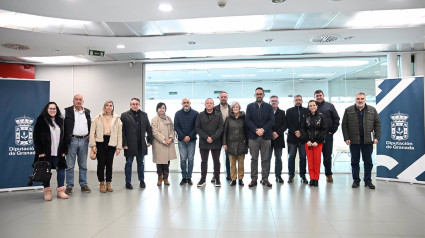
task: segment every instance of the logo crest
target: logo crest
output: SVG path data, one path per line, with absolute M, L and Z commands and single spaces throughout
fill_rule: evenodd
M 392 119 L 391 126 L 391 138 L 394 140 L 402 141 L 403 140 L 407 140 L 408 138 L 408 124 L 407 119 L 410 117 L 406 114 L 402 113 L 398 112 L 398 113 L 393 114 L 389 117 Z
M 33 129 L 34 129 L 32 125 L 34 121 L 34 119 L 29 117 L 24 116 L 22 117 L 16 118 L 15 121 L 17 124 L 17 126 L 15 126 L 15 144 L 19 146 L 25 146 L 32 145 L 33 143 Z

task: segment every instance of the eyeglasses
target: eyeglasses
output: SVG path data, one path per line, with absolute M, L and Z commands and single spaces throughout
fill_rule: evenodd
M 272 100 L 269 102 L 274 103 L 278 103 L 280 101 L 276 100 Z
M 56 108 L 48 108 L 48 110 L 56 111 Z
M 132 103 L 129 105 L 133 105 L 136 106 L 141 104 L 138 103 Z

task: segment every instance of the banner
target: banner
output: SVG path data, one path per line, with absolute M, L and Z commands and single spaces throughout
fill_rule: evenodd
M 0 100 L 3 106 L 0 115 L 0 123 L 2 131 L 0 135 L 0 188 L 26 187 L 29 175 L 33 170 L 31 166 L 34 159 L 33 131 L 36 119 L 42 111 L 42 109 L 49 101 L 50 82 L 46 81 L 11 79 L 0 79 Z
M 377 177 L 393 180 L 413 183 L 421 181 L 425 181 L 425 149 L 424 106 L 424 77 L 410 77 L 404 78 L 376 80 L 377 91 L 376 94 L 377 110 L 381 120 L 381 137 L 377 147 Z

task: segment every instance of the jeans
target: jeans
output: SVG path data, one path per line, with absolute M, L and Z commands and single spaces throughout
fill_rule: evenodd
M 270 173 L 271 161 L 274 150 L 275 162 L 275 175 L 276 177 L 280 177 L 281 176 L 282 166 L 282 149 L 284 148 L 275 148 L 272 146 L 271 145 L 268 157 L 269 167 L 268 169 Z
M 294 176 L 295 174 L 295 161 L 297 152 L 297 148 L 299 152 L 299 173 L 301 177 L 305 177 L 306 171 L 306 154 L 305 145 L 299 142 L 296 144 L 288 143 L 288 166 L 289 176 Z
M 271 145 L 271 140 L 266 140 L 261 137 L 256 138 L 258 139 L 249 139 L 249 148 L 251 156 L 251 177 L 254 182 L 258 179 L 258 158 L 261 152 L 261 154 L 262 180 L 268 180 L 269 172 L 269 164 L 268 157 Z
M 139 181 L 144 181 L 144 156 L 140 150 L 138 154 L 136 157 L 137 167 L 138 177 Z M 132 174 L 132 165 L 134 160 L 134 156 L 128 156 L 130 157 L 126 157 L 125 170 L 125 175 L 126 183 L 130 183 L 131 182 Z
M 57 179 L 58 187 L 60 187 L 64 186 L 65 176 L 65 169 L 58 169 L 58 162 L 59 160 L 57 156 L 52 156 L 51 159 L 51 163 L 56 167 L 57 175 Z M 46 187 L 44 188 L 50 187 L 50 181 L 48 182 L 43 182 L 43 187 Z
M 180 157 L 180 165 L 182 173 L 182 177 L 185 178 L 191 178 L 193 169 L 196 141 L 188 141 L 190 142 L 179 141 L 178 144 L 179 151 Z
M 351 160 L 352 174 L 353 179 L 356 183 L 361 181 L 359 176 L 360 170 L 360 165 L 359 167 L 360 159 L 360 153 L 361 153 L 364 164 L 364 182 L 367 183 L 372 181 L 371 178 L 371 174 L 373 166 L 372 160 L 373 144 L 354 144 L 350 145 Z
M 74 187 L 74 169 L 76 160 L 78 161 L 79 171 L 79 184 L 82 188 L 82 186 L 87 184 L 87 165 L 88 147 L 89 141 L 85 138 L 75 138 L 73 137 L 70 144 L 68 149 L 68 153 L 66 157 L 67 166 L 66 171 L 66 187 Z
M 332 171 L 332 161 L 333 143 L 333 134 L 327 134 L 326 137 L 325 141 L 323 144 L 322 152 L 323 154 L 323 163 L 325 170 L 325 175 L 328 176 L 333 174 Z

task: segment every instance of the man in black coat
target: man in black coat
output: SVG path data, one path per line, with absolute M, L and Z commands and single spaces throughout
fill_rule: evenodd
M 318 111 L 324 115 L 326 119 L 326 124 L 328 128 L 328 132 L 325 139 L 322 150 L 323 156 L 323 164 L 325 168 L 325 173 L 328 182 L 333 183 L 332 170 L 332 163 L 333 141 L 333 135 L 337 130 L 340 124 L 339 122 L 340 118 L 333 104 L 325 101 L 324 98 L 324 94 L 322 90 L 316 90 L 314 93 L 315 98 L 318 103 Z
M 309 110 L 306 108 L 302 107 L 303 100 L 301 95 L 295 95 L 294 98 L 294 107 L 290 108 L 286 112 L 286 116 L 288 128 L 288 134 L 287 138 L 288 146 L 288 170 L 289 174 L 288 183 L 292 183 L 295 175 L 295 160 L 298 148 L 299 154 L 299 173 L 303 183 L 308 185 L 308 182 L 305 176 L 306 172 L 306 154 L 305 145 L 299 141 L 301 134 L 300 130 L 301 128 L 301 122 L 304 117 L 308 114 Z
M 275 118 L 275 122 L 272 128 L 272 134 L 273 136 L 271 142 L 271 147 L 268 158 L 269 162 L 269 172 L 271 165 L 271 159 L 274 150 L 275 162 L 275 172 L 276 182 L 281 183 L 285 183 L 281 176 L 282 168 L 282 149 L 285 148 L 284 132 L 285 132 L 287 128 L 287 124 L 285 115 L 285 111 L 278 108 L 279 102 L 278 96 L 274 95 L 270 97 L 270 102 L 269 102 L 272 106 Z
M 131 185 L 132 165 L 135 156 L 136 157 L 137 165 L 138 178 L 140 182 L 140 187 L 145 189 L 146 185 L 144 179 L 144 156 L 147 155 L 147 148 L 151 145 L 153 137 L 151 125 L 150 125 L 147 114 L 139 109 L 140 105 L 140 100 L 137 98 L 132 98 L 130 104 L 131 109 L 128 111 L 121 114 L 121 120 L 123 124 L 122 128 L 123 132 L 122 132 L 124 155 L 126 158 L 125 170 L 126 184 L 126 189 L 133 189 L 133 186 Z
M 208 163 L 208 157 L 210 150 L 211 152 L 214 164 L 214 169 L 215 187 L 221 187 L 220 176 L 220 160 L 219 160 L 221 149 L 222 144 L 223 122 L 221 114 L 216 112 L 213 107 L 214 107 L 214 101 L 210 98 L 205 99 L 205 110 L 199 113 L 196 120 L 195 125 L 196 132 L 199 136 L 199 145 L 201 157 L 201 179 L 197 185 L 199 187 L 204 186 L 206 182 L 206 178 Z

